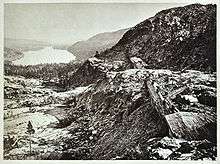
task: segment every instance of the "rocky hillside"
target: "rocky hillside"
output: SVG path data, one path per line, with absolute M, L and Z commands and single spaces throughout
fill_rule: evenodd
M 44 137 L 35 144 L 37 150 L 36 155 L 30 157 L 36 159 L 106 159 L 140 159 L 144 160 L 155 159 L 192 160 L 215 160 L 217 156 L 217 106 L 216 67 L 215 39 L 216 5 L 203 5 L 195 4 L 187 6 L 162 11 L 127 31 L 115 46 L 87 60 L 68 78 L 69 90 L 64 92 L 52 91 L 41 84 L 33 88 L 26 84 L 20 84 L 21 80 L 12 79 L 6 76 L 4 95 L 9 100 L 6 104 L 5 115 L 7 120 L 7 111 L 23 107 L 32 107 L 37 112 L 42 111 L 51 113 L 58 118 L 53 124 L 52 129 L 45 131 L 51 133 L 53 137 Z M 16 154 L 14 149 L 22 150 L 22 146 L 18 144 L 15 148 L 11 146 L 5 158 L 12 159 L 11 155 Z M 9 118 L 7 128 L 11 131 L 14 126 Z M 55 107 L 51 111 L 45 107 Z M 47 129 L 52 125 L 47 124 Z M 37 134 L 44 133 L 40 130 Z M 17 101 L 12 97 L 18 97 Z M 25 144 L 26 150 L 29 144 Z
M 74 120 L 69 127 L 77 137 L 71 140 L 71 144 L 70 148 L 77 149 L 78 145 L 76 144 L 79 138 L 83 140 L 80 143 L 81 147 L 87 147 L 83 154 L 84 158 L 99 159 L 207 159 L 215 159 L 216 149 L 216 104 L 216 90 L 215 86 L 216 78 L 215 74 L 205 74 L 201 72 L 188 71 L 183 73 L 164 70 L 129 69 L 124 71 L 111 71 L 107 73 L 105 80 L 100 80 L 77 98 L 76 104 L 70 111 L 69 120 Z M 73 151 L 69 151 L 69 159 L 80 159 Z
M 68 52 L 69 51 L 74 54 L 79 61 L 84 61 L 90 57 L 93 57 L 96 53 L 96 51 L 100 52 L 112 47 L 113 46 L 120 40 L 123 35 L 128 29 L 122 29 L 124 30 L 120 30 L 113 32 L 107 32 L 98 34 L 92 37 L 85 41 L 80 41 L 74 44 L 68 48 Z
M 74 119 L 69 124 L 75 134 L 79 134 L 76 139 L 72 139 L 69 143 L 77 143 L 78 139 L 82 139 L 80 143 L 80 151 L 77 144 L 70 144 L 70 149 L 79 150 L 80 152 L 68 151 L 68 158 L 73 159 L 80 159 L 80 157 L 95 159 L 215 159 L 216 153 L 216 128 L 217 124 L 216 105 L 216 39 L 215 35 L 216 31 L 216 5 L 206 5 L 194 4 L 183 7 L 165 10 L 158 13 L 153 17 L 148 19 L 132 28 L 126 32 L 118 43 L 110 49 L 105 51 L 86 61 L 73 75 L 70 79 L 71 87 L 82 86 L 90 86 L 86 92 L 77 97 L 75 106 L 70 109 L 69 120 Z
M 131 68 L 135 68 L 134 63 L 139 62 L 145 68 L 161 69 L 162 68 L 174 70 L 184 70 L 191 69 L 203 71 L 216 71 L 216 5 L 206 5 L 194 4 L 183 7 L 175 8 L 162 11 L 156 14 L 154 17 L 147 19 L 126 32 L 117 44 L 110 49 L 95 56 L 106 63 L 113 63 L 117 61 L 124 62 L 123 69 Z M 89 69 L 92 64 L 87 60 L 84 65 L 72 78 L 72 82 L 74 85 L 78 85 L 77 79 L 83 74 L 90 74 L 99 76 L 100 72 Z M 95 80 L 89 77 L 88 83 Z M 84 81 L 86 84 L 87 77 Z
M 23 53 L 20 51 L 16 49 L 12 49 L 10 48 L 4 47 L 4 61 L 6 62 L 10 62 L 18 59 L 22 57 L 23 57 Z
M 205 74 L 199 71 L 187 71 L 183 73 L 165 70 L 129 69 L 124 71 L 111 71 L 106 74 L 106 78 L 88 86 L 84 87 L 80 87 L 64 92 L 57 92 L 43 85 L 43 81 L 39 80 L 5 76 L 4 86 L 4 120 L 5 130 L 4 141 L 5 159 L 119 159 L 166 159 L 185 160 L 189 159 L 196 160 L 200 159 L 205 160 L 215 160 L 217 155 L 216 152 L 216 109 L 216 74 Z M 32 136 L 33 155 L 29 156 L 29 138 L 26 132 L 26 127 L 28 120 L 31 120 L 36 131 Z
M 216 71 L 216 5 L 203 5 L 195 4 L 182 7 L 169 9 L 159 12 L 155 16 L 144 21 L 127 31 L 120 41 L 111 49 L 105 52 L 98 57 L 110 60 L 125 60 L 126 58 L 137 57 L 141 58 L 146 64 L 148 68 L 165 68 L 178 70 L 187 69 L 192 69 L 204 71 L 209 70 Z

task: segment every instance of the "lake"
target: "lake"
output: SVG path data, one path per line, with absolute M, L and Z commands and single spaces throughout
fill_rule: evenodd
M 75 60 L 76 57 L 71 53 L 66 50 L 55 49 L 52 47 L 46 47 L 44 48 L 39 50 L 33 51 L 27 51 L 22 53 L 24 53 L 24 57 L 20 59 L 13 62 L 13 64 L 18 65 L 34 65 L 48 63 L 68 63 L 73 60 Z

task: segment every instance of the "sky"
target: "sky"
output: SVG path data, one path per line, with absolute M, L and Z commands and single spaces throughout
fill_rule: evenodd
M 72 44 L 78 41 L 82 40 L 86 40 L 96 34 L 104 32 L 109 32 L 131 27 L 132 27 L 146 19 L 153 16 L 158 12 L 165 9 L 174 7 L 183 6 L 187 4 L 141 4 L 129 3 L 131 4 L 120 3 L 108 3 L 100 4 L 73 3 L 67 4 L 68 3 L 51 4 L 53 3 L 33 4 L 18 4 L 10 3 L 4 5 L 4 33 L 5 37 L 17 39 L 31 39 L 41 41 L 48 42 L 52 44 Z

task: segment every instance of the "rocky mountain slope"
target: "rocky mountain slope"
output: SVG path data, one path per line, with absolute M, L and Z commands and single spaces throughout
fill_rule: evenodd
M 203 5 L 195 4 L 188 6 L 170 9 L 159 12 L 155 16 L 144 21 L 129 30 L 115 46 L 111 50 L 107 51 L 100 55 L 100 58 L 106 58 L 109 60 L 113 60 L 118 59 L 122 60 L 133 57 L 139 57 L 146 63 L 148 68 L 166 68 L 178 70 L 189 68 L 203 71 L 209 68 L 214 71 L 216 70 L 216 5 Z
M 162 11 L 127 31 L 116 45 L 100 54 L 87 60 L 73 75 L 70 79 L 71 87 L 92 85 L 88 91 L 78 97 L 76 106 L 71 109 L 69 117 L 75 120 L 72 126 L 77 127 L 83 127 L 83 129 L 95 129 L 97 133 L 89 135 L 83 146 L 92 148 L 87 150 L 87 158 L 98 159 L 207 159 L 205 158 L 214 159 L 216 151 L 216 87 L 216 76 L 214 72 L 216 71 L 216 39 L 215 35 L 216 31 L 216 5 L 206 5 L 194 4 L 183 7 L 170 9 Z M 198 147 L 199 143 L 209 144 L 206 148 L 200 151 Z M 70 152 L 69 159 L 80 159 Z M 87 111 L 87 115 L 78 115 L 83 112 Z M 193 148 L 189 144 L 198 145 Z M 73 144 L 71 148 L 76 148 Z M 86 123 L 82 125 L 82 121 Z
M 141 62 L 144 68 L 149 68 L 160 69 L 162 68 L 174 70 L 181 70 L 192 69 L 204 71 L 216 71 L 216 5 L 206 5 L 194 4 L 183 7 L 175 8 L 162 11 L 158 13 L 153 17 L 149 18 L 127 31 L 116 45 L 100 54 L 95 56 L 96 57 L 102 60 L 106 63 L 113 63 L 117 61 L 125 62 L 122 68 L 124 70 L 128 68 L 134 68 L 134 63 Z M 77 81 L 83 73 L 90 74 L 94 76 L 99 76 L 100 72 L 89 68 L 93 64 L 87 60 L 83 67 L 79 69 L 72 81 L 73 85 L 78 85 Z M 88 83 L 95 80 L 90 77 L 83 80 L 85 84 L 88 79 Z
M 216 159 L 216 84 L 216 74 L 205 74 L 199 71 L 173 72 L 169 70 L 129 69 L 124 71 L 112 71 L 108 72 L 106 78 L 97 83 L 65 92 L 57 92 L 44 86 L 42 80 L 29 79 L 13 77 L 5 77 L 4 92 L 5 104 L 4 109 L 5 133 L 5 159 L 175 159 L 212 160 Z M 29 141 L 25 132 L 28 119 L 31 120 L 37 132 L 32 136 L 33 155 L 28 157 L 29 149 Z M 13 143 L 6 138 L 11 135 L 13 136 Z M 157 106 L 164 110 L 164 115 L 158 110 Z
M 81 127 L 81 132 L 91 129 L 97 133 L 87 134 L 87 138 L 83 139 L 85 147 L 92 147 L 87 158 L 98 159 L 164 159 L 173 158 L 179 159 L 214 158 L 210 157 L 215 154 L 216 134 L 216 89 L 213 85 L 216 81 L 215 75 L 211 75 L 191 71 L 183 73 L 166 70 L 129 69 L 124 71 L 114 71 L 108 72 L 106 78 L 97 82 L 98 83 L 89 87 L 91 88 L 78 97 L 76 106 L 72 108 L 69 115 L 74 121 L 71 125 L 75 133 L 78 131 L 76 127 Z M 198 141 L 210 144 L 210 147 L 204 151 L 210 150 L 211 156 L 202 154 L 200 158 L 199 151 L 195 151 L 196 147 L 189 146 L 191 141 L 198 145 Z M 165 142 L 166 146 L 161 145 L 157 142 Z M 70 153 L 72 159 L 76 158 L 75 155 Z M 153 82 L 153 86 L 149 86 L 148 82 Z M 78 142 L 74 138 L 73 143 Z M 211 101 L 209 105 L 205 102 Z M 178 139 L 183 143 L 181 145 Z M 193 80 L 189 83 L 189 79 Z M 76 148 L 73 144 L 72 148 Z M 85 111 L 88 114 L 84 115 Z M 163 139 L 165 137 L 169 138 Z
M 113 46 L 120 40 L 123 35 L 128 29 L 124 29 L 113 32 L 107 32 L 98 34 L 92 37 L 85 41 L 80 41 L 74 44 L 68 48 L 68 52 L 69 51 L 74 54 L 79 61 L 84 61 L 90 57 L 91 57 L 95 56 L 96 52 L 96 51 L 100 52 L 112 47 Z
M 5 62 L 9 62 L 19 59 L 23 57 L 23 53 L 20 51 L 16 49 L 12 49 L 10 48 L 4 47 L 4 60 Z

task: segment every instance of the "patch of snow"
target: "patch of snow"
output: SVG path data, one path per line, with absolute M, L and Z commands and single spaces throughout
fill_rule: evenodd
M 104 61 L 95 57 L 91 57 L 93 58 L 89 58 L 88 61 L 92 63 L 98 62 L 102 62 Z
M 64 93 L 68 94 L 73 95 L 78 95 L 86 91 L 89 87 L 90 86 L 86 86 L 84 87 L 78 87 L 73 90 L 71 90 Z
M 142 97 L 142 93 L 139 93 L 133 97 L 132 100 L 132 101 L 136 101 L 138 99 Z
M 140 58 L 136 57 L 131 57 L 130 59 L 132 63 L 136 66 L 136 68 L 140 69 L 144 67 L 145 65 L 146 67 L 146 63 Z
M 58 99 L 65 100 L 67 98 L 71 97 L 72 96 L 76 96 L 86 91 L 89 87 L 90 86 L 85 86 L 87 87 L 78 87 L 72 90 L 64 92 L 57 92 L 59 93 L 55 92 L 54 92 L 51 96 L 55 98 L 60 98 Z
M 146 75 L 147 73 L 145 69 L 128 69 L 124 71 L 119 72 L 122 73 L 122 77 L 125 78 L 129 78 L 131 76 L 135 75 L 139 77 L 142 77 Z
M 131 57 L 130 60 L 135 63 L 142 62 L 142 59 L 141 59 L 137 57 Z
M 146 71 L 154 75 L 164 74 L 168 75 L 172 75 L 172 71 L 164 69 L 155 69 L 157 70 L 153 69 L 146 69 Z
M 176 149 L 180 148 L 182 146 L 180 144 L 184 142 L 187 142 L 183 139 L 170 138 L 166 136 L 167 137 L 162 138 L 160 141 L 160 142 L 163 146 L 167 146 L 172 147 Z
M 182 98 L 185 98 L 185 100 L 188 100 L 192 103 L 197 103 L 198 101 L 199 100 L 195 97 L 191 95 L 181 95 Z
M 158 153 L 160 157 L 163 157 L 161 158 L 166 159 L 174 152 L 169 149 L 157 148 L 159 149 L 157 149 L 152 152 L 157 153 Z
M 177 159 L 182 160 L 191 160 L 191 158 L 193 155 L 193 153 L 184 153 L 186 154 L 181 154 L 181 156 Z

